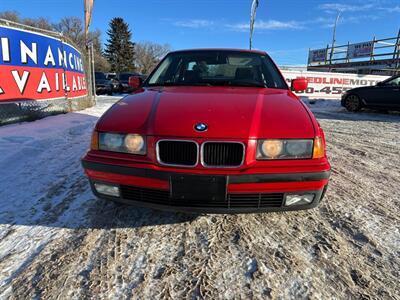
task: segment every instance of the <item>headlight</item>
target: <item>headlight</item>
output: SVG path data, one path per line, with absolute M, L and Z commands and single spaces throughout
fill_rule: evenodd
M 260 154 L 261 154 L 260 158 L 263 156 L 273 159 L 279 157 L 282 153 L 284 145 L 282 140 L 265 140 L 260 143 Z
M 308 159 L 312 158 L 313 154 L 313 139 L 307 139 L 297 140 L 295 139 L 281 140 L 275 139 L 277 140 L 259 140 L 257 148 L 257 159 L 261 160 L 286 159 Z
M 99 133 L 99 149 L 102 150 L 115 152 L 119 152 L 144 155 L 146 153 L 146 144 L 145 139 L 143 136 L 136 134 L 125 134 L 103 133 Z
M 144 139 L 141 135 L 135 134 L 129 134 L 125 136 L 125 138 L 124 143 L 127 150 L 128 148 L 129 152 L 136 153 L 142 152 L 144 149 L 145 144 Z

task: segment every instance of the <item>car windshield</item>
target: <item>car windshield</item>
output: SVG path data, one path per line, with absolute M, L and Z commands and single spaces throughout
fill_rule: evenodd
M 387 79 L 386 85 L 395 86 L 400 86 L 400 76 L 392 78 L 391 77 L 388 81 Z
M 198 85 L 215 86 L 242 86 L 263 87 L 283 89 L 287 89 L 287 85 L 276 67 L 268 56 L 252 52 L 224 51 L 184 51 L 169 54 L 152 74 L 147 81 L 148 86 Z

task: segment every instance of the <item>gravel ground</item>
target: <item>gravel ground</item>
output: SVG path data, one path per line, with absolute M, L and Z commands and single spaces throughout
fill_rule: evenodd
M 190 215 L 160 212 L 143 208 L 119 206 L 93 197 L 81 168 L 79 159 L 86 150 L 91 130 L 98 117 L 116 98 L 101 97 L 97 106 L 79 113 L 51 117 L 31 123 L 0 127 L 0 294 L 0 299 L 160 299 L 249 299 L 400 299 L 400 219 L 399 215 L 400 195 L 400 115 L 369 112 L 351 114 L 344 111 L 336 100 L 320 101 L 310 106 L 325 130 L 328 143 L 328 152 L 333 169 L 330 186 L 323 202 L 317 209 L 298 212 L 234 215 Z

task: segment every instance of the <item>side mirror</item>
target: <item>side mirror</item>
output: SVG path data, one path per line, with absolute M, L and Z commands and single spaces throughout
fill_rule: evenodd
M 306 78 L 301 77 L 299 78 L 293 79 L 291 82 L 291 89 L 294 91 L 303 91 L 307 89 L 308 85 L 308 80 L 307 82 Z
M 385 85 L 385 83 L 383 82 L 377 82 L 376 86 L 380 87 Z
M 128 85 L 134 89 L 136 89 L 140 88 L 143 82 L 141 78 L 142 77 L 136 76 L 130 76 L 128 81 Z

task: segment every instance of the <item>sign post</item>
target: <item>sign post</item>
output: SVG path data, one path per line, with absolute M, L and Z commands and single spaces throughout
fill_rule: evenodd
M 86 52 L 88 55 L 88 59 L 90 62 L 90 68 L 88 76 L 90 76 L 91 89 L 91 93 L 93 96 L 94 105 L 96 103 L 96 99 L 95 78 L 94 61 L 94 57 L 93 44 L 91 40 L 89 40 L 89 31 L 91 20 L 94 0 L 84 0 L 84 21 L 85 25 L 84 29 L 85 39 Z
M 330 54 L 329 62 L 330 66 L 332 64 L 332 60 L 334 52 L 335 45 L 336 41 L 336 32 L 337 24 L 339 20 L 341 13 L 340 11 L 339 11 L 336 18 L 333 30 L 332 45 L 331 51 Z

